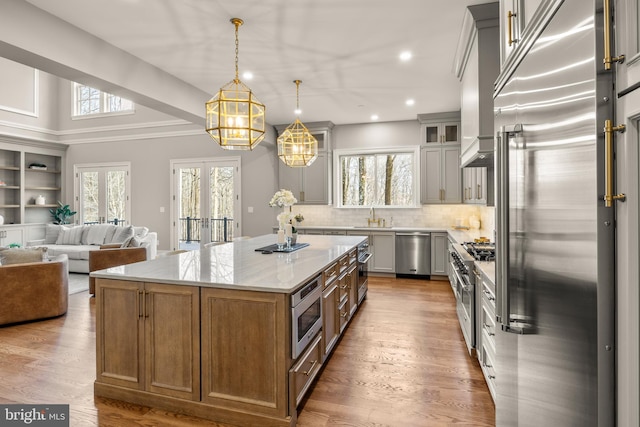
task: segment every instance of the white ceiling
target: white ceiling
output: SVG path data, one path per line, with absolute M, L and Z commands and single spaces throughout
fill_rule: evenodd
M 370 122 L 371 114 L 377 114 L 380 121 L 415 120 L 417 114 L 458 110 L 460 106 L 460 84 L 452 71 L 456 48 L 466 6 L 490 2 L 485 0 L 70 0 L 27 0 L 32 4 L 212 95 L 234 77 L 234 27 L 228 20 L 237 16 L 246 22 L 239 28 L 239 66 L 242 80 L 267 107 L 267 120 L 271 125 L 293 122 L 296 100 L 294 79 L 302 80 L 300 91 L 301 120 L 305 122 L 326 121 L 341 124 Z M 408 62 L 400 62 L 399 53 L 410 50 L 414 57 Z M 255 75 L 252 80 L 244 79 L 241 74 L 249 70 Z M 406 106 L 405 100 L 415 99 L 415 106 Z

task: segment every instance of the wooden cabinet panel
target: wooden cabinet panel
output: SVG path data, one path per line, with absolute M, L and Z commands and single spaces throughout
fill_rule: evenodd
M 292 399 L 295 395 L 295 406 L 297 406 L 301 401 L 312 382 L 318 373 L 322 364 L 322 353 L 321 338 L 319 334 L 316 339 L 312 342 L 307 350 L 299 359 L 298 363 L 290 370 L 290 381 L 292 384 Z
M 145 284 L 145 343 L 146 389 L 155 393 L 193 400 L 200 400 L 200 327 L 199 304 L 199 288 L 186 286 L 170 286 L 158 284 Z
M 144 371 L 141 367 L 143 363 L 144 332 L 142 310 L 142 297 L 144 287 L 142 283 L 113 280 L 97 279 L 96 284 L 96 340 L 97 352 L 96 369 L 98 381 L 106 383 L 140 390 L 144 389 Z
M 99 381 L 133 389 L 150 391 L 159 394 L 193 400 L 200 400 L 199 316 L 193 305 L 198 306 L 199 292 L 197 287 L 177 286 L 113 280 L 98 279 L 96 286 L 97 313 L 96 317 L 97 345 L 97 376 Z
M 335 345 L 339 337 L 340 330 L 338 314 L 339 294 L 337 283 L 338 282 L 334 281 L 323 293 L 322 309 L 323 321 L 323 329 L 322 333 L 323 339 L 323 360 L 327 357 Z
M 290 315 L 285 294 L 237 291 L 209 288 L 203 288 L 201 292 L 202 398 L 204 403 L 235 409 L 244 409 L 254 412 L 259 410 L 264 413 L 282 417 L 286 416 L 287 400 L 287 355 L 291 354 L 290 331 Z
M 357 267 L 354 263 L 350 268 L 347 274 L 348 279 L 349 299 L 349 319 L 353 316 L 357 310 L 358 306 L 358 274 Z

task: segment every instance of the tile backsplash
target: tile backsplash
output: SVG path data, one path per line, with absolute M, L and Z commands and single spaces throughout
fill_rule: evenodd
M 469 226 L 471 217 L 476 217 L 480 222 L 480 229 L 485 230 L 492 233 L 495 227 L 495 208 L 483 206 L 455 204 L 457 205 L 424 205 L 418 208 L 408 209 L 395 209 L 375 208 L 376 218 L 385 218 L 387 226 L 404 227 L 422 227 L 449 228 L 458 224 Z M 328 206 L 294 205 L 293 213 L 302 213 L 305 219 L 302 225 L 313 226 L 366 226 L 370 212 L 370 208 L 335 208 Z

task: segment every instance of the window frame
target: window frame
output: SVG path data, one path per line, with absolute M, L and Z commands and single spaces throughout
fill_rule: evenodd
M 130 115 L 135 113 L 135 103 L 132 101 L 122 97 L 105 92 L 88 85 L 76 82 L 72 82 L 71 87 L 71 99 L 72 105 L 71 112 L 72 110 L 71 119 L 74 120 L 92 118 L 117 116 L 122 115 Z M 96 113 L 84 114 L 79 114 L 78 104 L 79 102 L 78 93 L 81 86 L 93 89 L 99 92 L 100 96 L 100 111 Z M 115 111 L 105 111 L 110 97 L 118 97 L 131 102 L 131 109 Z
M 414 209 L 420 207 L 420 146 L 396 146 L 387 148 L 355 148 L 335 149 L 333 152 L 333 163 L 334 179 L 333 192 L 336 200 L 335 207 L 347 209 L 370 209 L 372 206 L 343 205 L 342 200 L 341 159 L 342 156 L 379 155 L 410 154 L 414 160 L 412 162 L 413 204 L 404 206 L 394 205 L 373 205 L 374 208 L 397 209 Z
M 131 184 L 132 180 L 131 171 L 131 162 L 126 161 L 122 162 L 88 163 L 73 164 L 74 180 L 74 210 L 79 213 L 76 219 L 76 223 L 81 224 L 85 222 L 82 206 L 81 172 L 94 172 L 103 173 L 111 171 L 125 171 L 125 200 L 126 224 L 130 225 L 134 224 L 132 217 L 132 207 L 133 199 L 131 191 Z

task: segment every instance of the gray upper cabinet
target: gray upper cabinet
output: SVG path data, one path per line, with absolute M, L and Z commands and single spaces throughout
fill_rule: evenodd
M 459 145 L 461 132 L 460 127 L 460 112 L 444 112 L 446 113 L 424 114 L 419 114 L 418 119 L 421 125 L 421 146 Z
M 317 158 L 310 166 L 295 168 L 287 166 L 278 158 L 278 164 L 279 188 L 283 188 L 291 190 L 294 195 L 298 200 L 298 204 L 311 204 L 326 205 L 331 204 L 331 172 L 332 168 L 331 135 L 331 130 L 334 125 L 330 122 L 316 122 L 314 123 L 306 123 L 305 125 L 318 141 L 318 145 L 319 153 Z M 276 127 L 278 135 L 289 125 L 280 125 Z
M 446 146 L 442 147 L 426 147 L 421 149 L 421 204 L 450 204 L 461 203 L 461 180 L 460 157 L 460 148 L 457 146 Z
M 530 21 L 541 4 L 543 0 L 500 0 L 500 60 L 501 68 L 504 68 L 513 52 L 517 50 L 518 46 L 521 45 Z
M 525 12 L 524 0 L 500 0 L 500 62 L 503 66 L 509 57 L 515 50 L 522 38 L 522 34 L 524 30 L 525 22 Z
M 468 204 L 493 205 L 493 192 L 492 194 L 493 185 L 489 186 L 488 180 L 492 181 L 492 174 L 493 170 L 485 167 L 470 168 L 463 168 L 463 186 L 462 193 L 463 203 Z

